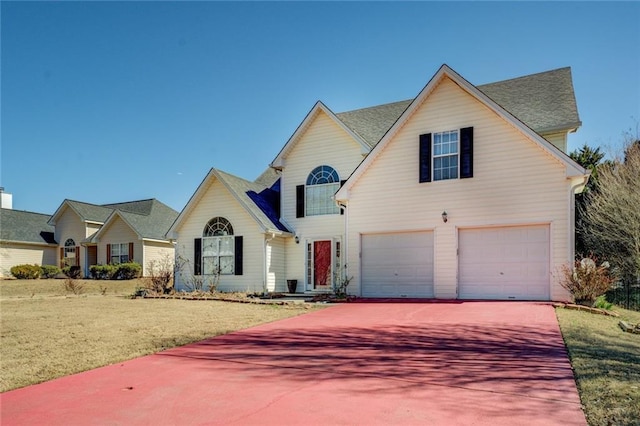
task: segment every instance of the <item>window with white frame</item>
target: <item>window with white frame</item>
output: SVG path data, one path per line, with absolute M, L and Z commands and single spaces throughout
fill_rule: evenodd
M 316 215 L 320 215 L 335 214 L 339 213 L 339 209 L 334 200 L 334 195 L 340 187 L 340 180 L 337 172 L 331 166 L 323 165 L 315 168 L 309 175 L 306 182 L 305 195 L 305 215 L 309 216 Z
M 235 249 L 235 241 L 233 229 L 229 221 L 222 217 L 215 217 L 208 222 L 203 232 L 202 245 L 202 271 L 203 275 L 234 275 Z
M 110 244 L 110 264 L 116 265 L 121 263 L 125 263 L 129 262 L 130 257 L 129 248 L 129 243 L 117 243 L 115 244 Z
M 63 266 L 74 266 L 77 264 L 76 257 L 76 245 L 74 239 L 68 239 L 65 241 L 63 255 L 64 256 L 63 261 Z
M 433 177 L 434 181 L 452 179 L 458 179 L 459 145 L 459 137 L 458 130 L 433 133 Z

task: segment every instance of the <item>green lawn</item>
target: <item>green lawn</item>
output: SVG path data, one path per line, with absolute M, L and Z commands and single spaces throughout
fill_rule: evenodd
M 618 323 L 622 320 L 632 323 L 640 323 L 640 313 L 616 308 L 621 318 L 600 315 L 579 311 L 558 308 L 556 311 L 574 371 L 581 399 L 589 425 L 640 425 L 640 335 L 623 332 Z

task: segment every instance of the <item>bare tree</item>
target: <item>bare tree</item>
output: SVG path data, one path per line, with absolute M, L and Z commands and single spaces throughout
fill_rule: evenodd
M 640 140 L 627 134 L 624 156 L 610 163 L 602 165 L 599 171 L 598 190 L 589 193 L 582 213 L 586 226 L 587 231 L 585 237 L 587 246 L 604 258 L 610 261 L 612 265 L 616 269 L 619 276 L 639 282 L 640 278 Z

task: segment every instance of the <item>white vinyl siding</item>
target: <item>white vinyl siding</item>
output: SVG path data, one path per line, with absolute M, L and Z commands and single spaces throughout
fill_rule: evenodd
M 305 281 L 305 239 L 324 239 L 341 238 L 344 231 L 344 216 L 339 214 L 308 216 L 301 218 L 296 218 L 296 186 L 305 184 L 309 173 L 315 168 L 320 165 L 326 164 L 335 169 L 339 176 L 344 177 L 348 176 L 363 159 L 361 146 L 343 129 L 324 113 L 320 112 L 311 123 L 290 152 L 287 154 L 281 180 L 282 206 L 282 216 L 301 239 L 300 244 L 296 244 L 292 238 L 286 241 L 286 279 L 298 279 L 298 292 Z
M 267 245 L 267 269 L 266 273 L 267 277 L 267 287 L 268 291 L 283 292 L 287 292 L 285 273 L 285 240 L 282 238 L 276 238 L 269 241 Z
M 238 202 L 228 191 L 224 185 L 214 178 L 202 192 L 200 198 L 193 203 L 193 208 L 177 230 L 176 256 L 187 259 L 189 273 L 185 272 L 182 278 L 179 273 L 176 277 L 176 289 L 184 289 L 184 278 L 193 272 L 194 238 L 202 238 L 204 227 L 211 219 L 218 216 L 226 218 L 232 225 L 235 236 L 243 236 L 243 275 L 221 275 L 218 287 L 221 291 L 263 291 L 264 279 L 264 235 L 254 219 L 240 206 Z
M 142 253 L 143 255 L 142 242 L 138 236 L 120 217 L 115 217 L 110 223 L 107 228 L 103 230 L 98 242 L 98 263 L 103 264 L 111 263 L 111 259 L 107 259 L 107 244 L 123 244 L 127 246 L 125 253 L 128 255 L 129 261 L 134 261 L 143 264 Z M 133 253 L 128 253 L 128 243 L 134 243 Z M 112 251 L 111 256 L 116 256 Z
M 4 242 L 0 245 L 0 277 L 11 277 L 10 270 L 13 266 L 24 264 L 53 265 L 58 266 L 58 248 L 55 247 L 16 243 Z
M 349 225 L 349 274 L 354 276 L 352 292 L 359 294 L 360 234 L 386 231 L 434 229 L 435 247 L 435 295 L 439 298 L 457 298 L 457 227 L 466 227 L 511 224 L 550 223 L 550 267 L 552 271 L 569 260 L 569 222 L 570 190 L 564 166 L 561 162 L 496 115 L 446 77 L 385 147 L 351 189 L 348 209 Z M 457 129 L 470 126 L 474 127 L 474 178 L 458 179 L 419 184 L 418 179 L 418 162 L 419 135 L 441 129 Z M 552 300 L 566 299 L 567 293 L 553 280 L 551 295 Z M 444 224 L 441 215 L 445 209 L 450 219 Z
M 77 246 L 81 247 L 79 251 L 81 271 L 86 274 L 88 271 L 85 270 L 86 266 L 85 264 L 86 248 L 80 245 L 80 242 L 84 240 L 88 232 L 87 226 L 71 208 L 65 206 L 55 223 L 55 240 L 59 243 L 59 247 L 64 248 L 65 241 L 69 239 L 73 239 Z M 60 266 L 59 252 L 57 253 L 55 265 Z
M 143 276 L 149 276 L 149 264 L 151 261 L 162 262 L 166 259 L 173 265 L 175 253 L 173 244 L 169 243 L 164 243 L 153 241 L 144 241 L 144 247 L 143 245 L 144 255 Z

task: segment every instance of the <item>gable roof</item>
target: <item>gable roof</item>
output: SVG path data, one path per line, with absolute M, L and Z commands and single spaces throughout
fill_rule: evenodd
M 212 168 L 196 190 L 184 208 L 166 234 L 169 238 L 173 237 L 175 231 L 186 218 L 202 196 L 214 178 L 220 181 L 241 206 L 256 222 L 264 233 L 288 234 L 289 231 L 286 226 L 279 221 L 279 214 L 277 206 L 279 199 L 279 177 L 270 187 L 261 183 L 270 181 L 274 174 L 263 174 L 260 182 L 252 182 L 214 168 Z
M 475 86 L 481 91 L 521 121 L 538 133 L 544 133 L 563 130 L 574 130 L 581 125 L 577 108 L 570 67 L 553 70 L 483 85 Z M 373 148 L 411 103 L 414 99 L 402 101 L 339 113 L 335 115 L 360 136 Z
M 31 244 L 48 244 L 57 245 L 54 236 L 54 227 L 48 223 L 50 215 L 24 211 L 1 208 L 0 211 L 0 240 L 4 241 L 19 242 Z
M 320 113 L 324 113 L 335 123 L 354 139 L 353 140 L 361 146 L 363 154 L 369 153 L 371 146 L 363 137 L 341 120 L 325 105 L 319 100 L 305 117 L 305 118 L 292 135 L 272 162 L 270 166 L 277 169 L 284 167 L 285 158 Z
M 561 151 L 520 120 L 458 74 L 444 63 L 418 95 L 404 111 L 369 154 L 354 171 L 347 181 L 336 193 L 336 199 L 343 200 L 348 199 L 348 190 L 383 150 L 388 143 L 414 112 L 434 90 L 442 79 L 449 78 L 462 89 L 475 98 L 531 140 L 543 148 L 559 161 L 564 164 L 567 170 L 567 177 L 582 177 L 588 174 L 585 169 L 580 166 L 567 155 Z
M 85 240 L 88 242 L 98 242 L 99 238 L 106 232 L 109 226 L 116 218 L 120 218 L 137 234 L 140 239 L 155 240 L 166 240 L 165 234 L 178 216 L 178 212 L 155 199 L 150 199 L 124 203 L 113 204 L 107 205 L 113 207 L 110 214 L 101 229 Z
M 577 109 L 570 66 L 558 69 L 525 76 L 499 82 L 477 86 L 478 89 L 521 121 L 538 133 L 544 133 L 562 130 L 576 130 L 581 124 Z
M 570 67 L 557 69 L 482 85 L 474 86 L 500 106 L 537 133 L 548 133 L 556 131 L 575 131 L 581 124 L 578 114 Z M 281 168 L 284 164 L 283 159 L 317 115 L 318 111 L 322 110 L 350 133 L 353 138 L 363 146 L 363 154 L 367 154 L 377 144 L 416 98 L 333 114 L 322 102 L 318 101 L 271 164 L 274 167 Z

